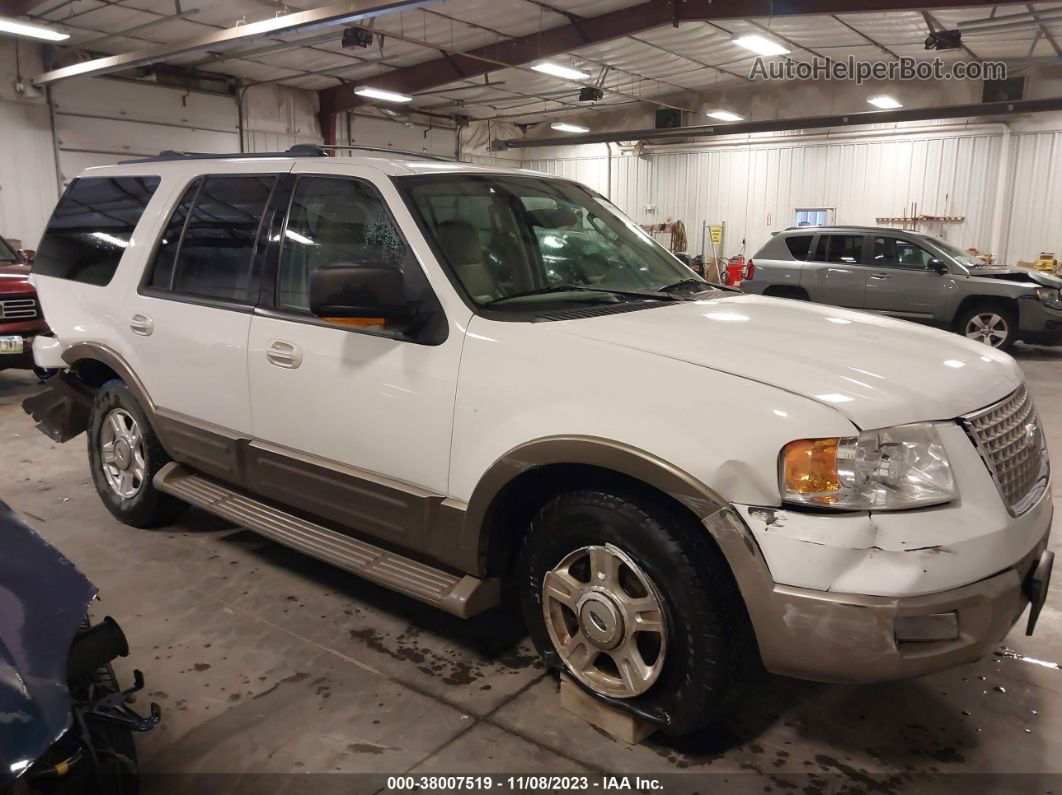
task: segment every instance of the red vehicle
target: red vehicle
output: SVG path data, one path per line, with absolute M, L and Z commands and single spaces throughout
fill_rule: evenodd
M 41 378 L 47 374 L 35 367 L 32 355 L 32 343 L 35 336 L 48 330 L 41 311 L 35 289 L 29 282 L 31 256 L 26 252 L 16 250 L 0 236 L 0 369 L 33 369 Z

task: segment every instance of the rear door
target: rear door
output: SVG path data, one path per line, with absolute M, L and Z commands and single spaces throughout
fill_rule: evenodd
M 929 322 L 934 318 L 934 310 L 946 300 L 946 292 L 951 279 L 938 273 L 929 267 L 936 255 L 910 240 L 900 236 L 878 235 L 871 238 L 867 271 L 866 308 L 911 320 Z
M 846 307 L 863 308 L 866 283 L 866 269 L 863 263 L 864 235 L 836 232 L 825 232 L 818 235 L 804 267 L 801 283 L 812 301 Z
M 257 272 L 265 245 L 263 220 L 268 215 L 279 178 L 275 173 L 231 173 L 206 175 L 191 180 L 180 191 L 138 288 L 131 292 L 118 324 L 131 352 L 131 364 L 166 421 L 178 424 L 177 433 L 187 438 L 189 425 L 214 426 L 214 431 L 250 434 L 251 422 L 246 356 L 251 314 L 258 292 Z M 216 471 L 210 460 L 203 460 L 203 468 Z

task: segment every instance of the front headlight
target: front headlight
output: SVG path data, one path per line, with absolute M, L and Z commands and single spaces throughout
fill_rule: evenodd
M 1038 287 L 1036 290 L 1036 294 L 1040 302 L 1057 304 L 1062 302 L 1062 294 L 1059 289 L 1044 287 Z
M 780 487 L 783 501 L 817 507 L 847 510 L 893 510 L 946 503 L 956 496 L 951 468 L 936 426 L 923 423 L 864 432 L 854 437 L 797 440 L 786 445 L 780 457 Z

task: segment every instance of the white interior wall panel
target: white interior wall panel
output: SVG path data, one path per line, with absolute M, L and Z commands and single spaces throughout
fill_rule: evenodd
M 57 182 L 48 108 L 42 103 L 0 101 L 0 129 L 3 139 L 0 145 L 0 235 L 20 243 L 25 248 L 35 249 L 57 198 Z
M 67 183 L 86 167 L 114 163 L 126 159 L 153 155 L 165 149 L 208 152 L 236 152 L 240 150 L 238 111 L 234 98 L 103 78 L 85 78 L 56 83 L 52 93 L 58 154 L 63 182 Z
M 1014 164 L 1012 180 L 1008 192 L 1010 203 L 1005 225 L 1007 246 L 1013 260 L 1034 260 L 1042 250 L 1052 252 L 1062 257 L 1062 130 L 1024 133 L 1013 136 L 1010 143 L 1012 160 Z
M 836 223 L 876 225 L 876 218 L 910 214 L 916 202 L 918 214 L 964 216 L 964 222 L 922 227 L 935 233 L 942 230 L 946 239 L 964 247 L 990 248 L 1002 130 L 998 125 L 917 134 L 840 136 L 835 139 L 818 136 L 787 142 L 766 141 L 715 146 L 697 151 L 656 152 L 639 156 L 626 154 L 612 158 L 610 187 L 613 201 L 638 222 L 647 224 L 682 219 L 686 225 L 692 252 L 700 251 L 702 221 L 727 223 L 726 255 L 737 254 L 743 238 L 747 241 L 746 254 L 753 253 L 774 232 L 792 225 L 797 208 L 834 208 Z M 524 161 L 525 167 L 578 179 L 601 191 L 609 166 L 597 144 L 584 147 L 586 155 Z M 1055 202 L 1055 219 L 1062 219 Z M 1032 228 L 1021 233 L 1027 238 Z

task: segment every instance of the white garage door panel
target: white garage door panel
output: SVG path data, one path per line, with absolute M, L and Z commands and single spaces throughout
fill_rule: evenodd
M 208 152 L 235 152 L 239 150 L 238 134 L 127 121 L 64 116 L 58 113 L 55 120 L 60 149 L 64 152 L 86 152 L 115 155 L 108 163 L 137 156 L 152 156 L 165 149 Z M 77 173 L 68 173 L 64 156 L 64 178 L 72 178 Z
M 110 118 L 122 118 L 228 131 L 235 133 L 239 130 L 235 98 L 199 93 L 187 93 L 181 90 L 137 83 L 130 81 L 101 78 L 88 78 L 57 82 L 53 87 L 53 105 L 58 112 L 85 114 Z
M 206 152 L 239 152 L 238 114 L 235 99 L 228 97 L 191 93 L 178 90 L 104 78 L 88 78 L 57 83 L 52 91 L 60 170 L 65 185 L 85 168 L 154 155 L 166 149 Z

